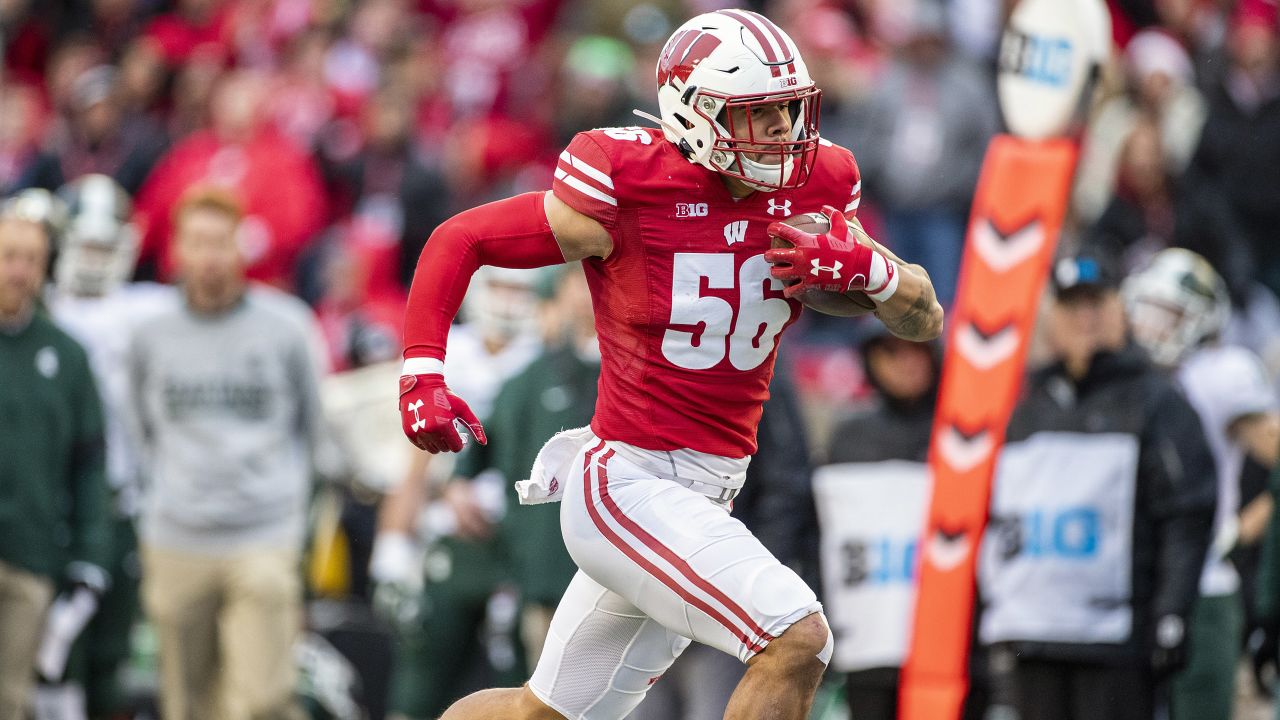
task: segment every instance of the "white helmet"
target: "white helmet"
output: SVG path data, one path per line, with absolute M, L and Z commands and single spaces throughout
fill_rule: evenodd
M 1204 258 L 1186 249 L 1170 248 L 1156 253 L 1147 266 L 1126 278 L 1121 290 L 1135 340 L 1149 353 L 1154 361 L 1165 367 L 1174 367 L 1195 347 L 1219 334 L 1229 318 L 1230 302 L 1225 283 Z
M 55 285 L 60 291 L 78 296 L 100 296 L 108 294 L 131 277 L 138 257 L 139 245 L 138 233 L 130 222 L 131 202 L 127 192 L 110 177 L 99 174 L 88 174 L 64 186 L 57 191 L 68 207 L 68 220 L 60 241 L 54 272 Z
M 510 269 L 491 266 L 481 266 L 473 276 L 471 284 L 465 297 L 463 309 L 468 322 L 473 322 L 483 337 L 504 342 L 532 328 L 537 312 L 537 288 L 542 276 L 539 270 Z
M 107 295 L 130 278 L 138 259 L 138 232 L 128 220 L 133 207 L 128 192 L 111 178 L 94 173 L 59 187 L 58 194 L 67 206 L 67 224 L 58 244 L 58 258 L 54 265 L 54 286 L 69 295 L 94 297 Z
M 801 187 L 808 180 L 818 145 L 818 115 L 820 95 L 794 42 L 770 20 L 754 12 L 728 9 L 698 15 L 678 28 L 664 46 L 657 64 L 658 103 L 661 119 L 638 113 L 659 122 L 666 137 L 690 161 L 764 191 Z M 751 106 L 788 103 L 792 125 L 791 136 L 783 140 L 756 139 L 752 127 L 735 128 L 730 108 L 745 108 L 749 118 Z

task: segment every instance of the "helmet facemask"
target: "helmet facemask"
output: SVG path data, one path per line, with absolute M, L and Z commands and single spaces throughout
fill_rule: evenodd
M 693 111 L 708 120 L 715 134 L 709 161 L 721 174 L 737 179 L 758 190 L 771 191 L 800 187 L 807 182 L 818 148 L 818 119 L 821 93 L 815 86 L 763 96 L 727 96 L 706 92 L 698 92 Z M 784 141 L 757 137 L 750 119 L 753 109 L 775 105 L 786 102 L 791 124 L 790 134 Z M 743 121 L 735 121 L 735 109 L 741 109 Z

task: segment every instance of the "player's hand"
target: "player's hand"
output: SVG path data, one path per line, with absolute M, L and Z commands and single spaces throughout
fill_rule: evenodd
M 784 293 L 790 299 L 813 289 L 830 292 L 864 291 L 870 294 L 881 292 L 893 281 L 897 268 L 873 248 L 859 242 L 851 233 L 844 215 L 833 207 L 824 205 L 822 213 L 830 223 L 830 231 L 820 234 L 809 233 L 781 222 L 770 223 L 767 233 L 791 243 L 794 247 L 769 249 L 764 256 L 772 266 L 771 275 L 787 284 Z
M 36 657 L 36 668 L 40 676 L 48 682 L 60 682 L 63 677 L 72 646 L 98 609 L 101 595 L 100 591 L 83 584 L 77 584 L 58 596 L 52 604 L 47 614 L 44 632 Z
M 460 420 L 480 444 L 486 444 L 487 440 L 481 423 L 465 402 L 448 389 L 442 376 L 438 374 L 401 375 L 399 405 L 402 421 L 402 428 L 407 438 L 421 449 L 434 454 L 447 451 L 460 452 L 464 446 L 464 441 L 455 424 L 455 420 Z
M 471 540 L 487 539 L 492 533 L 492 524 L 488 512 L 478 501 L 471 483 L 466 481 L 457 481 L 447 484 L 443 496 L 445 502 L 453 512 L 456 520 L 455 534 L 461 538 Z

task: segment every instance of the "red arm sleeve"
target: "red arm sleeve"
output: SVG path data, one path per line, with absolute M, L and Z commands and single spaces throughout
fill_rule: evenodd
M 457 214 L 441 225 L 432 233 L 417 263 L 405 315 L 405 358 L 430 358 L 443 361 L 447 336 L 452 321 L 459 308 L 473 274 L 482 265 L 510 268 L 533 268 L 565 263 L 563 255 L 548 222 L 543 203 L 543 192 L 534 192 L 490 203 Z

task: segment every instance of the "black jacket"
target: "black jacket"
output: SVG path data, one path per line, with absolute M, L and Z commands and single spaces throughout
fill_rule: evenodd
M 1120 352 L 1097 355 L 1084 379 L 1074 383 L 1059 363 L 1032 374 L 1010 422 L 1005 443 L 1015 443 L 1044 432 L 1086 433 L 1133 433 L 1139 442 L 1134 501 L 1131 603 L 1134 629 L 1125 643 L 1095 644 L 1048 642 L 1013 642 L 1020 655 L 1068 661 L 1142 663 L 1150 657 L 1154 622 L 1167 614 L 1187 619 L 1198 592 L 1198 583 L 1211 535 L 1216 499 L 1215 465 L 1197 415 L 1167 375 L 1155 369 L 1141 351 L 1131 346 Z M 998 534 L 1002 518 L 992 517 L 992 527 Z

